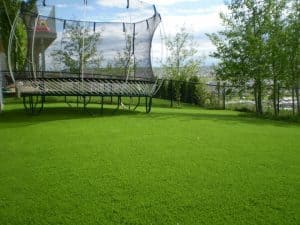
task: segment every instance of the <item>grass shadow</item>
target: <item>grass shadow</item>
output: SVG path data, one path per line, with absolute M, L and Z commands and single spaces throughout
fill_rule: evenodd
M 112 106 L 106 107 L 101 110 L 101 108 L 94 106 L 87 107 L 85 111 L 83 108 L 69 107 L 62 104 L 55 104 L 55 106 L 48 107 L 46 106 L 42 112 L 38 114 L 34 114 L 26 113 L 24 109 L 20 107 L 23 105 L 19 104 L 17 108 L 8 109 L 0 114 L 0 129 L 5 128 L 23 126 L 27 126 L 39 123 L 55 121 L 66 120 L 83 119 L 90 118 L 113 117 L 136 115 L 143 113 L 144 112 L 130 110 L 121 108 L 112 108 Z
M 273 125 L 282 127 L 299 126 L 300 123 L 296 121 L 288 121 L 274 120 L 261 117 L 258 117 L 252 113 L 240 112 L 224 113 L 229 111 L 215 110 L 202 110 L 204 109 L 195 110 L 192 112 L 188 112 L 185 110 L 176 109 L 169 112 L 166 111 L 162 112 L 152 112 L 149 116 L 158 120 L 164 120 L 170 118 L 178 118 L 178 120 L 207 120 L 214 121 L 218 122 L 219 121 L 231 123 L 243 123 L 259 125 Z
M 116 110 L 116 105 L 105 105 L 102 112 L 99 105 L 92 104 L 88 106 L 85 112 L 82 107 L 77 109 L 74 104 L 73 107 L 69 107 L 64 103 L 49 103 L 39 115 L 32 115 L 25 112 L 20 103 L 12 103 L 8 108 L 8 110 L 0 114 L 0 128 L 10 128 L 23 126 L 27 126 L 40 123 L 52 121 L 68 120 L 92 118 L 128 116 L 133 116 L 136 118 L 145 118 L 145 117 L 157 120 L 176 119 L 183 121 L 198 120 L 207 120 L 219 122 L 220 121 L 227 123 L 245 123 L 259 125 L 274 125 L 284 127 L 295 126 L 299 126 L 300 122 L 288 121 L 279 121 L 263 118 L 258 118 L 252 113 L 224 111 L 220 110 L 207 110 L 195 107 L 171 108 L 159 107 L 158 105 L 154 105 L 154 110 L 149 114 L 145 114 L 144 107 L 140 106 L 136 111 L 134 111 L 121 108 Z

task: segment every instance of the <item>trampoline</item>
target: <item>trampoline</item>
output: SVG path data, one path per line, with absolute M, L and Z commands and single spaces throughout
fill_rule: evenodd
M 146 112 L 150 113 L 152 104 L 152 97 L 159 87 L 157 80 L 153 73 L 151 61 L 151 49 L 154 32 L 162 20 L 154 5 L 136 0 L 92 0 L 76 1 L 66 0 L 62 1 L 54 0 L 37 1 L 35 6 L 29 10 L 26 1 L 22 2 L 21 8 L 12 24 L 8 50 L 8 64 L 11 80 L 15 85 L 17 94 L 22 97 L 25 109 L 31 113 L 38 113 L 43 109 L 46 96 L 65 96 L 65 100 L 70 96 L 75 96 L 82 102 L 85 109 L 91 96 L 99 96 L 103 107 L 103 98 L 107 96 L 118 98 L 118 107 L 122 102 L 122 97 L 137 98 L 140 105 L 140 98 L 146 98 Z M 12 64 L 12 58 L 10 53 L 13 47 L 13 43 L 18 41 L 15 34 L 16 26 L 21 23 L 25 26 L 27 37 L 27 50 L 24 71 L 14 71 Z

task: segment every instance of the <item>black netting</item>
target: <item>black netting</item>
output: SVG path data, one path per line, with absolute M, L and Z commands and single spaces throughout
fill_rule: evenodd
M 98 0 L 83 1 L 75 4 L 74 1 L 40 1 L 35 10 L 28 12 L 25 7 L 21 14 L 27 29 L 28 37 L 28 60 L 26 68 L 28 76 L 39 78 L 40 77 L 81 77 L 79 78 L 99 77 L 127 79 L 149 80 L 153 79 L 153 74 L 151 64 L 151 44 L 154 32 L 160 21 L 160 16 L 156 11 L 154 6 L 137 1 L 117 0 L 110 1 Z

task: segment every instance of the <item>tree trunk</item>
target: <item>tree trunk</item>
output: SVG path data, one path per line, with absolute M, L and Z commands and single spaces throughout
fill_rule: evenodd
M 262 115 L 263 114 L 262 99 L 262 91 L 260 86 L 259 85 L 258 92 L 258 111 L 259 115 Z
M 226 87 L 224 83 L 222 93 L 223 100 L 222 101 L 223 106 L 222 104 L 222 109 L 225 110 L 226 108 Z
M 218 101 L 217 104 L 218 104 L 218 108 L 220 108 L 220 96 L 221 98 L 220 89 L 220 83 L 218 80 L 217 85 L 217 94 L 218 98 L 217 96 Z
M 256 79 L 255 82 L 255 97 L 256 107 L 256 111 L 257 115 L 261 115 L 263 114 L 262 99 L 262 86 L 261 81 L 260 79 Z
M 277 112 L 278 116 L 280 112 L 280 86 L 281 85 L 277 84 Z
M 278 94 L 278 84 L 277 79 L 278 78 L 274 77 L 273 82 L 273 106 L 274 114 L 277 118 L 278 114 L 278 101 L 277 101 L 279 97 Z
M 295 88 L 292 88 L 292 106 L 293 116 L 295 116 Z
M 180 81 L 176 81 L 176 86 L 175 84 L 176 90 L 175 91 L 176 97 L 175 95 L 177 102 L 177 106 L 179 107 L 180 106 L 181 98 L 181 92 L 180 88 L 181 90 L 181 85 Z
M 298 80 L 298 84 L 296 88 L 296 94 L 297 108 L 297 114 L 300 115 L 300 99 L 299 96 L 300 98 L 299 94 L 300 96 L 299 92 L 299 88 L 300 84 L 299 86 L 300 81 L 300 77 Z
M 257 114 L 258 110 L 257 97 L 257 88 L 255 84 L 254 87 L 254 95 L 255 107 L 255 111 Z

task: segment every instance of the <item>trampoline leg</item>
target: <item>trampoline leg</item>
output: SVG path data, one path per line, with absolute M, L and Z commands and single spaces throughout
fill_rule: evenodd
M 23 103 L 25 111 L 28 112 L 28 108 L 26 102 L 26 98 L 27 97 L 23 96 Z
M 83 96 L 83 108 L 85 112 L 86 110 L 86 96 Z
M 148 112 L 148 97 L 145 97 L 145 102 L 146 112 Z
M 65 96 L 65 102 L 71 109 L 72 107 L 71 103 L 67 101 L 67 96 Z M 78 109 L 78 104 L 77 107 Z
M 44 108 L 45 96 L 41 96 L 41 106 L 39 110 L 39 114 Z
M 148 97 L 146 97 L 146 113 L 150 113 L 151 112 L 152 104 L 152 97 L 149 97 L 149 101 L 148 102 Z
M 138 98 L 138 102 L 134 109 L 132 110 L 135 111 L 140 104 L 140 95 Z
M 117 109 L 119 109 L 121 104 L 121 98 L 122 97 L 118 96 L 118 104 L 117 102 L 118 106 L 117 104 Z
M 30 95 L 31 96 L 23 96 L 23 102 L 24 108 L 26 112 L 32 114 L 32 115 L 37 114 L 38 114 L 43 110 L 44 106 L 45 96 L 34 96 Z M 40 106 L 38 108 L 39 101 L 39 97 L 41 98 Z M 35 101 L 34 102 L 34 97 L 36 97 Z M 28 101 L 26 100 L 27 98 L 28 100 Z
M 33 115 L 34 113 L 34 107 L 33 100 L 33 96 L 30 95 L 29 97 L 30 111 Z
M 37 96 L 39 95 L 36 96 L 36 101 L 35 101 L 33 109 L 33 113 L 38 114 L 42 111 L 44 106 L 45 96 L 41 95 L 43 96 Z M 41 100 L 40 104 L 41 104 L 38 110 L 37 107 L 37 106 L 39 102 L 39 97 L 41 98 Z
M 150 97 L 149 100 L 148 112 L 146 113 L 150 113 L 152 108 L 152 97 Z
M 32 96 L 23 96 L 23 104 L 26 112 L 29 113 L 33 114 L 33 109 Z
M 83 99 L 83 110 L 84 112 L 89 114 L 89 115 L 93 116 L 93 113 L 92 112 L 88 110 L 87 106 L 90 102 L 91 100 L 90 96 L 84 96 L 86 95 L 80 97 L 84 98 Z M 87 97 L 89 97 L 88 101 L 87 102 Z

